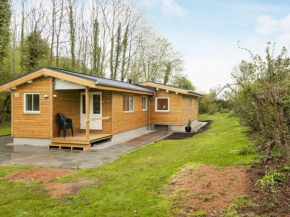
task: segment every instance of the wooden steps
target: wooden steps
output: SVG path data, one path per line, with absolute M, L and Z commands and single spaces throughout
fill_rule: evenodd
M 91 134 L 89 138 L 90 139 L 86 139 L 86 135 L 84 134 L 77 134 L 73 136 L 75 137 L 68 136 L 65 138 L 60 137 L 54 138 L 52 140 L 52 144 L 50 144 L 49 143 L 48 148 L 53 147 L 59 147 L 59 149 L 66 148 L 70 147 L 72 151 L 75 148 L 83 148 L 81 149 L 86 150 L 90 149 L 92 143 L 99 141 L 105 140 L 110 138 L 113 136 L 110 134 Z
M 53 143 L 55 144 L 51 144 L 47 145 L 49 149 L 52 147 L 58 147 L 59 149 L 66 148 L 70 148 L 72 150 L 75 148 L 82 148 L 84 152 L 85 151 L 89 149 L 90 149 L 91 145 L 89 144 L 67 144 Z

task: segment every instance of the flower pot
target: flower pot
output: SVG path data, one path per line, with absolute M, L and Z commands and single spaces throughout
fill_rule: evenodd
M 190 126 L 186 126 L 185 129 L 186 132 L 191 132 L 191 127 Z

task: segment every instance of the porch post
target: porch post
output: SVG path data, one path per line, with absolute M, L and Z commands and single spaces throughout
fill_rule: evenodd
M 90 101 L 89 92 L 89 88 L 90 87 L 86 86 L 85 94 L 86 104 L 86 139 L 89 139 L 89 122 L 90 124 L 89 120 L 90 116 L 89 118 L 90 108 Z

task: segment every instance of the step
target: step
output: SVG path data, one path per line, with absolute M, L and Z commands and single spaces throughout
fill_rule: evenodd
M 65 144 L 57 143 L 53 143 L 46 146 L 48 146 L 48 149 L 50 149 L 50 147 L 59 147 L 59 149 L 65 148 L 69 148 L 67 147 L 71 148 L 72 151 L 75 148 L 82 148 L 83 150 L 84 151 L 89 150 L 91 146 L 90 144 Z

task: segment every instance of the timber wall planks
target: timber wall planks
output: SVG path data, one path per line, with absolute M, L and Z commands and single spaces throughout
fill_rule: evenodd
M 198 97 L 195 97 L 191 96 L 192 100 L 192 106 L 190 110 L 189 103 L 189 96 L 184 96 L 183 94 L 182 99 L 182 117 L 182 125 L 187 124 L 188 120 L 191 119 L 191 121 L 198 119 Z
M 113 125 L 112 128 L 113 134 L 114 134 L 130 130 L 135 129 L 149 125 L 148 124 L 148 108 L 147 111 L 142 111 L 142 95 L 137 94 L 133 94 L 134 98 L 134 111 L 131 113 L 124 113 L 123 110 L 123 93 L 115 92 L 113 92 L 112 95 L 113 108 L 112 121 Z M 147 102 L 148 104 L 148 99 Z
M 175 92 L 170 92 L 168 93 L 164 90 L 160 90 L 156 91 L 156 97 L 169 97 L 170 99 L 170 111 L 168 112 L 155 112 L 155 99 L 154 97 L 151 101 L 150 113 L 151 111 L 151 124 L 164 123 L 174 125 L 182 125 L 183 118 L 182 109 L 182 95 L 180 94 L 175 94 Z
M 57 97 L 53 99 L 53 136 L 56 137 L 58 136 L 58 126 L 56 122 L 56 114 L 59 113 L 63 113 L 66 117 L 71 118 L 73 122 L 74 132 L 74 133 L 78 133 L 80 128 L 80 91 L 78 90 L 54 90 L 54 95 L 57 95 Z M 71 136 L 71 129 L 67 130 L 67 136 Z M 62 135 L 62 129 L 61 131 L 61 137 Z
M 50 112 L 50 98 L 44 98 L 44 95 L 50 95 L 50 78 L 46 77 L 41 77 L 36 79 L 30 84 L 26 83 L 16 87 L 18 89 L 11 91 L 12 97 L 13 110 L 12 113 L 12 137 L 35 138 L 43 138 L 50 139 L 50 125 L 51 127 L 50 120 L 51 117 Z M 41 113 L 39 114 L 24 114 L 24 93 L 40 93 Z M 19 97 L 15 97 L 14 93 L 19 93 Z

